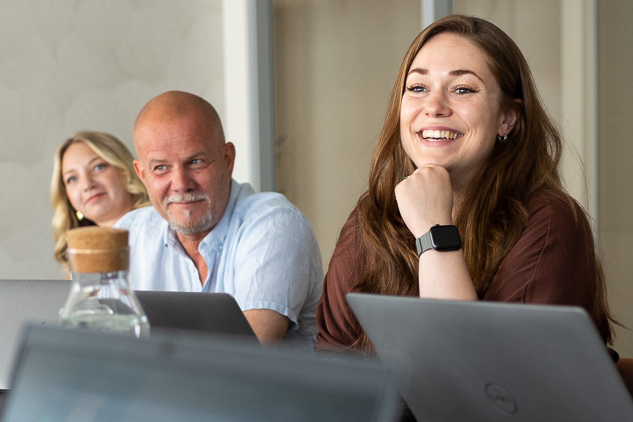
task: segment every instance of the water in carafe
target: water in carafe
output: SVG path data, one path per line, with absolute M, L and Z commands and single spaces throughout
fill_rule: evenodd
M 148 335 L 150 327 L 146 316 L 128 281 L 128 266 L 129 262 L 128 243 L 128 232 L 124 230 L 98 227 L 94 226 L 75 229 L 68 231 L 68 257 L 72 280 L 70 293 L 60 313 L 62 325 L 66 327 L 96 331 L 131 334 L 137 337 Z

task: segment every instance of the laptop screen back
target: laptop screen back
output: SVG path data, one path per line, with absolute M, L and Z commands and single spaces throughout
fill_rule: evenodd
M 57 324 L 59 320 L 59 311 L 63 306 L 70 290 L 71 281 L 65 280 L 0 280 L 0 390 L 8 389 L 13 357 L 18 345 L 20 331 L 24 323 Z
M 403 396 L 418 420 L 462 421 L 466 420 L 505 421 L 633 421 L 633 403 L 591 319 L 582 308 L 565 306 L 429 300 L 407 297 L 351 293 L 347 299 L 382 361 L 393 368 L 399 368 L 411 375 L 411 381 Z
M 15 384 L 8 397 L 2 422 L 57 421 L 105 422 L 116 421 L 190 422 L 217 421 L 392 421 L 396 411 L 396 395 L 390 372 L 383 367 L 365 362 L 325 361 L 306 354 L 264 350 L 252 347 L 252 343 L 235 343 L 235 339 L 204 338 L 170 334 L 140 339 L 31 326 L 27 332 L 15 377 Z
M 167 291 L 134 291 L 147 317 L 152 328 L 182 329 L 218 333 L 244 335 L 256 339 L 255 334 L 236 301 L 231 295 L 223 293 L 176 292 Z

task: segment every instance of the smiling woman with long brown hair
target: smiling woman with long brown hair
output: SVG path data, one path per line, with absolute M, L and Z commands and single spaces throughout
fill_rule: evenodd
M 612 321 L 607 305 L 604 275 L 595 251 L 593 236 L 585 211 L 562 187 L 558 169 L 562 146 L 561 135 L 543 107 L 524 56 L 511 38 L 496 26 L 479 18 L 455 15 L 438 20 L 418 35 L 405 55 L 392 91 L 391 101 L 372 160 L 368 188 L 343 227 L 325 278 L 323 293 L 317 313 L 318 332 L 317 350 L 374 352 L 372 346 L 346 302 L 345 295 L 351 291 L 462 300 L 482 300 L 578 305 L 588 310 L 605 342 L 612 342 Z

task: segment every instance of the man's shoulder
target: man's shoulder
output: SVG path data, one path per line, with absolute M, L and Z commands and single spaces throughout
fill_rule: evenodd
M 311 249 L 318 249 L 315 236 L 311 225 L 305 215 L 282 194 L 273 192 L 266 192 L 262 193 L 254 193 L 238 201 L 231 217 L 231 233 L 242 242 L 246 238 L 260 237 L 275 238 L 280 244 L 299 245 Z
M 122 217 L 115 225 L 114 228 L 128 229 L 132 227 L 137 227 L 143 224 L 159 224 L 166 223 L 162 216 L 157 212 L 153 206 L 147 206 L 129 212 Z
M 153 250 L 164 243 L 163 240 L 168 224 L 164 218 L 151 206 L 147 206 L 127 213 L 113 227 L 129 231 L 128 241 L 131 247 L 141 247 L 145 250 Z
M 234 212 L 238 214 L 243 218 L 255 218 L 278 213 L 288 213 L 303 217 L 303 215 L 298 208 L 291 203 L 283 194 L 275 192 L 263 192 L 261 193 L 252 193 L 246 196 L 240 197 L 237 202 Z

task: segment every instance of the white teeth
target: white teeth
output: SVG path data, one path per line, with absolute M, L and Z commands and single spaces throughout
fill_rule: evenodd
M 450 131 L 444 130 L 443 131 L 437 130 L 423 130 L 422 135 L 424 139 L 443 140 L 452 140 L 458 137 L 458 133 Z

